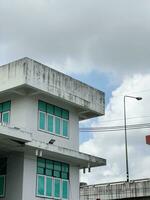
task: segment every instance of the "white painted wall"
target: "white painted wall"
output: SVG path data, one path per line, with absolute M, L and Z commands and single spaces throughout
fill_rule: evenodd
M 52 138 L 56 140 L 55 145 L 71 149 L 78 150 L 79 150 L 79 121 L 78 116 L 74 108 L 67 104 L 59 101 L 51 97 L 37 96 L 25 96 L 21 97 L 17 96 L 13 96 L 11 100 L 12 100 L 11 109 L 11 124 L 14 126 L 18 127 L 23 128 L 28 131 L 34 133 L 34 139 L 40 141 L 47 143 L 48 143 L 51 138 L 52 140 Z M 63 108 L 69 110 L 70 115 L 69 124 L 69 138 L 64 138 L 60 136 L 56 136 L 42 131 L 38 131 L 38 100 L 42 100 L 44 101 Z

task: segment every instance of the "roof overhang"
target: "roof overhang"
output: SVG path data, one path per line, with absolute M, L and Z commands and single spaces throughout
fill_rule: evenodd
M 98 116 L 104 115 L 105 105 L 105 97 L 104 93 L 100 91 L 66 75 L 33 60 L 28 58 L 24 58 L 14 62 L 4 65 L 0 67 L 0 94 L 7 92 L 13 92 L 20 95 L 35 95 L 38 93 L 43 93 L 47 95 L 50 95 L 61 100 L 71 104 L 76 108 L 79 113 L 80 120 L 87 119 Z
M 42 152 L 42 156 L 45 157 L 53 159 L 56 159 L 67 163 L 71 163 L 71 164 L 80 168 L 81 169 L 91 167 L 89 168 L 95 167 L 102 166 L 106 165 L 106 161 L 105 159 L 93 156 L 80 152 L 66 148 L 57 146 L 53 144 L 49 144 L 43 143 L 37 141 L 33 141 L 26 144 L 26 150 L 27 150 L 31 153 L 35 154 L 36 150 L 41 150 Z

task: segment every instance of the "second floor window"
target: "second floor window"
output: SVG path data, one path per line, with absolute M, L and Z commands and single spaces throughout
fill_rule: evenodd
M 39 129 L 42 130 L 46 131 L 48 132 L 59 136 L 68 137 L 69 125 L 69 111 L 66 110 L 61 108 L 47 103 L 42 101 L 40 101 L 38 102 L 39 122 L 38 120 L 39 125 Z
M 0 103 L 0 122 L 4 124 L 8 124 L 10 121 L 10 115 L 11 105 L 11 101 L 7 101 L 7 102 Z

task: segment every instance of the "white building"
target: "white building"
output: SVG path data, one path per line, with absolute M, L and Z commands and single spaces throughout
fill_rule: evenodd
M 0 67 L 0 196 L 2 200 L 38 200 L 49 199 L 72 200 L 79 200 L 79 169 L 91 167 L 101 166 L 106 164 L 106 160 L 79 152 L 79 121 L 102 115 L 104 114 L 104 93 L 93 88 L 83 83 L 28 58 L 24 58 Z

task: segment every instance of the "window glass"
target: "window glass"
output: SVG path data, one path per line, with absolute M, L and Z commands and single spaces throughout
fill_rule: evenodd
M 63 123 L 62 127 L 63 125 L 63 136 L 68 137 L 68 121 L 65 120 L 64 119 L 62 125 Z
M 46 168 L 49 169 L 53 169 L 53 161 L 49 160 L 46 160 Z
M 0 195 L 1 197 L 4 196 L 5 188 L 5 176 L 0 176 Z
M 38 106 L 39 110 L 45 112 L 46 112 L 47 108 L 46 106 L 47 106 L 45 102 L 41 101 L 39 101 Z
M 37 173 L 40 174 L 44 175 L 44 168 L 38 167 L 37 169 Z
M 68 173 L 64 172 L 62 172 L 61 177 L 63 179 L 68 179 L 69 176 Z
M 46 173 L 44 173 L 48 176 L 52 176 L 53 175 L 53 171 L 49 169 L 46 169 Z
M 60 118 L 55 117 L 55 133 L 58 135 L 60 135 Z
M 2 113 L 2 122 L 5 123 L 9 123 L 9 112 L 6 112 Z
M 62 163 L 62 171 L 68 173 L 69 171 L 69 165 L 65 163 Z
M 55 198 L 59 198 L 60 196 L 60 179 L 55 179 L 54 182 L 54 196 Z
M 43 196 L 44 196 L 44 176 L 38 176 L 38 195 Z
M 54 171 L 53 174 L 53 176 L 57 178 L 61 178 L 61 172 L 59 171 Z
M 60 162 L 56 162 L 55 160 L 54 165 L 54 170 L 61 171 L 61 163 Z
M 68 181 L 64 180 L 62 180 L 62 198 L 64 199 L 68 199 Z
M 53 188 L 52 187 L 52 178 L 48 177 L 46 177 L 46 195 L 47 197 L 51 197 L 52 195 Z
M 69 120 L 69 112 L 68 111 L 63 109 L 62 112 L 62 118 Z
M 3 112 L 10 111 L 11 107 L 11 101 L 6 101 L 8 102 L 5 102 L 1 105 L 3 105 Z
M 53 117 L 52 115 L 48 115 L 48 131 L 52 133 L 53 133 L 53 120 L 54 122 Z
M 56 106 L 55 107 L 55 115 L 59 117 L 61 117 L 62 113 L 62 109 Z
M 4 111 L 2 109 L 2 104 L 0 104 L 0 112 Z
M 39 115 L 39 122 L 40 120 L 39 124 L 40 122 L 39 127 L 40 129 L 45 130 L 45 124 L 46 118 L 46 114 L 42 112 L 40 112 Z
M 38 161 L 38 167 L 46 168 L 45 167 L 45 159 L 41 158 L 38 158 L 37 163 Z
M 54 114 L 54 106 L 49 104 L 47 104 L 47 113 L 52 114 Z

